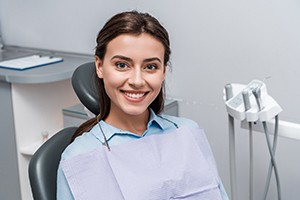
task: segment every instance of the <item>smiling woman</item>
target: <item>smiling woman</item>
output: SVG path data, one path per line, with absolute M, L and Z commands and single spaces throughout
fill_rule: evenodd
M 102 61 L 99 57 L 96 57 L 96 63 L 98 78 L 103 79 L 105 90 L 110 100 L 110 111 L 105 120 L 108 123 L 120 129 L 127 130 L 140 135 L 146 130 L 146 122 L 148 122 L 149 114 L 149 110 L 148 108 L 161 91 L 162 86 L 165 76 L 166 67 L 163 63 L 164 57 L 164 46 L 156 39 L 147 33 L 143 33 L 139 35 L 124 34 L 117 37 L 110 42 L 107 46 L 107 51 Z
M 148 14 L 132 11 L 118 14 L 111 18 L 100 31 L 98 36 L 95 57 L 100 108 L 100 114 L 79 127 L 73 137 L 73 141 L 63 153 L 58 171 L 57 181 L 57 199 L 101 199 L 110 200 L 185 199 L 205 199 L 224 200 L 228 198 L 218 174 L 213 155 L 203 131 L 193 120 L 161 114 L 164 106 L 164 83 L 167 65 L 169 61 L 170 53 L 168 33 L 155 18 Z

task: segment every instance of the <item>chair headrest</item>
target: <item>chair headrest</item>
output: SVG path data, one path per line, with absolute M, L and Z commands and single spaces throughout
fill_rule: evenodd
M 96 115 L 98 115 L 100 111 L 99 98 L 95 83 L 96 73 L 96 69 L 95 64 L 94 62 L 90 62 L 81 65 L 75 70 L 72 76 L 72 85 L 75 92 L 82 104 L 87 108 L 93 113 Z

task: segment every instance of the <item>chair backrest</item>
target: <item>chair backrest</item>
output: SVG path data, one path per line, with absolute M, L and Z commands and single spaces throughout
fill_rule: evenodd
M 99 100 L 99 95 L 98 95 L 95 83 L 96 73 L 95 63 L 94 62 L 91 62 L 80 65 L 74 72 L 72 78 L 72 85 L 75 92 L 82 104 L 87 108 L 93 113 L 96 115 L 98 115 L 100 111 Z
M 35 200 L 56 200 L 56 191 L 57 171 L 62 152 L 63 152 L 70 142 L 72 136 L 77 128 L 78 127 L 69 127 L 60 131 L 50 138 L 38 149 L 32 157 L 29 164 L 29 176 L 32 193 Z
M 29 176 L 31 188 L 34 199 L 39 200 L 52 200 L 56 199 L 56 191 L 57 171 L 62 152 L 67 147 L 71 140 L 72 135 L 73 135 L 77 128 L 78 127 L 70 127 L 64 129 L 57 133 L 44 143 L 35 153 L 32 157 L 29 164 Z M 82 104 L 92 112 L 96 115 L 98 115 L 100 110 L 99 101 L 99 97 L 97 93 L 95 82 L 96 74 L 95 66 L 94 62 L 90 62 L 80 65 L 74 72 L 72 78 L 72 85 L 74 90 Z

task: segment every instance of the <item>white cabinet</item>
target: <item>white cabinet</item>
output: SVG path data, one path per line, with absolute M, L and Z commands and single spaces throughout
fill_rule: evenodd
M 41 132 L 48 131 L 50 135 L 55 133 L 63 128 L 63 118 L 62 109 L 80 102 L 73 91 L 70 78 L 71 78 L 74 70 L 80 65 L 84 63 L 93 61 L 93 56 L 66 53 L 16 47 L 5 47 L 0 53 L 0 60 L 4 60 L 33 54 L 50 55 L 62 57 L 65 61 L 58 63 L 22 71 L 6 69 L 0 68 L 0 97 L 1 101 L 0 108 L 0 158 L 1 162 L 0 167 L 0 200 L 28 200 L 32 199 L 28 176 L 28 165 L 31 157 L 30 155 L 39 145 L 42 141 Z

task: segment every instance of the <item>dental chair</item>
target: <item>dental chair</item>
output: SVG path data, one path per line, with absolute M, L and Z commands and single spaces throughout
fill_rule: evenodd
M 47 140 L 34 154 L 31 159 L 29 165 L 29 177 L 32 193 L 35 200 L 56 200 L 56 192 L 57 170 L 59 163 L 61 155 L 65 148 L 70 144 L 71 138 L 75 131 L 76 131 L 77 127 L 69 127 L 60 131 Z M 95 70 L 95 66 L 94 62 L 91 62 L 80 65 L 74 72 L 72 78 L 72 85 L 75 92 L 82 104 L 92 112 L 96 115 L 98 115 L 100 110 L 97 91 L 94 82 L 94 78 L 96 75 Z

